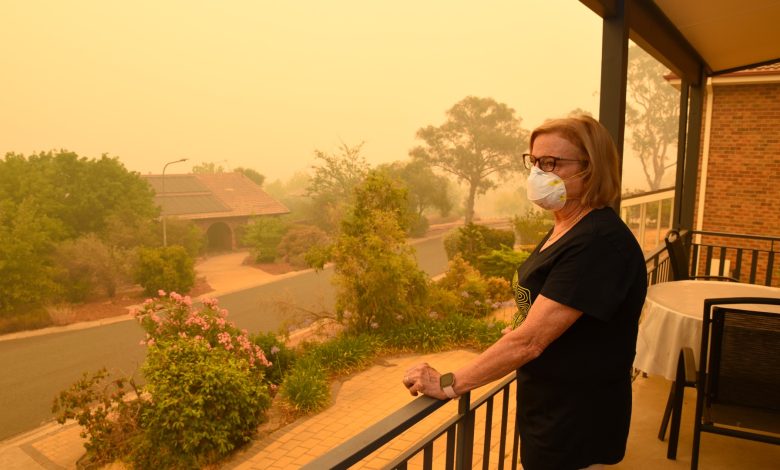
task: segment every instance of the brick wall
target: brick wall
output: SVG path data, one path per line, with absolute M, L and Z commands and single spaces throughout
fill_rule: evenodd
M 724 85 L 715 84 L 714 88 L 706 195 L 702 230 L 744 234 L 780 237 L 780 83 L 764 84 Z M 775 261 L 773 286 L 780 282 L 780 252 Z M 756 248 L 760 245 L 741 242 L 739 246 Z M 730 239 L 727 244 L 733 245 L 736 240 Z M 766 250 L 767 243 L 760 243 Z M 776 242 L 774 250 L 780 250 Z

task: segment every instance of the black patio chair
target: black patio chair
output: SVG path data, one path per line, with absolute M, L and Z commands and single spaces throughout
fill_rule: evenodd
M 664 239 L 668 254 L 673 280 L 688 280 L 693 279 L 716 280 L 738 282 L 738 280 L 729 276 L 707 275 L 701 275 L 691 276 L 689 262 L 690 257 L 682 238 L 681 234 L 676 230 L 670 230 L 666 235 Z
M 696 381 L 697 394 L 692 448 L 691 469 L 697 469 L 700 447 L 701 433 L 706 432 L 772 444 L 780 445 L 780 314 L 745 309 L 734 304 L 780 305 L 780 298 L 765 298 L 745 297 L 739 298 L 707 299 L 704 303 L 700 358 L 700 367 Z M 682 398 L 681 393 L 676 396 L 673 411 L 668 457 L 672 450 L 676 453 Z M 691 349 L 685 347 L 679 358 L 683 363 L 692 362 L 693 356 Z M 678 369 L 695 370 L 695 364 L 678 364 Z

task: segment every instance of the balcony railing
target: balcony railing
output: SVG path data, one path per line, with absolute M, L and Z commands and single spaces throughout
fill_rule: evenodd
M 470 402 L 470 393 L 459 398 L 458 413 L 441 424 L 389 463 L 383 468 L 404 470 L 410 467 L 428 469 L 438 467 L 462 469 L 479 468 L 517 469 L 519 438 L 515 414 L 516 374 L 512 373 L 474 402 Z M 698 269 L 710 274 L 731 275 L 744 282 L 771 284 L 780 282 L 780 276 L 772 275 L 780 243 L 780 238 L 697 231 L 684 231 L 680 234 L 688 245 L 692 261 L 690 265 L 694 275 Z M 334 468 L 345 469 L 359 463 L 403 433 L 421 424 L 447 402 L 425 397 L 420 397 L 304 467 L 308 469 Z M 667 250 L 663 245 L 646 254 L 646 261 L 649 285 L 671 280 Z
M 463 469 L 479 468 L 492 469 L 517 468 L 519 445 L 515 416 L 516 376 L 513 372 L 473 403 L 469 392 L 458 399 L 458 414 L 441 424 L 410 448 L 400 454 L 383 468 L 404 470 L 410 467 L 428 469 L 436 468 Z M 307 465 L 303 469 L 346 469 L 358 463 L 404 432 L 424 423 L 425 419 L 448 402 L 425 397 L 420 397 Z M 475 433 L 478 429 L 482 432 L 475 438 Z

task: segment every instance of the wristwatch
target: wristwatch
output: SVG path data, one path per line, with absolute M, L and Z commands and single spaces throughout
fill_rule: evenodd
M 440 376 L 440 387 L 449 398 L 453 399 L 458 397 L 454 390 L 455 379 L 453 373 L 445 373 Z

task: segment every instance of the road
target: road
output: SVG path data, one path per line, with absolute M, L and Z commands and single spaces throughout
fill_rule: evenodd
M 92 372 L 104 367 L 118 376 L 140 375 L 139 368 L 145 357 L 145 348 L 139 344 L 144 335 L 139 326 L 134 321 L 124 321 L 102 326 L 32 337 L 0 341 L 0 440 L 31 430 L 52 419 L 51 406 L 54 397 L 81 377 L 84 372 Z M 329 268 L 319 272 L 308 272 L 219 297 L 220 305 L 229 311 L 229 319 L 238 326 L 251 332 L 264 331 L 278 332 L 300 310 L 281 307 L 282 302 L 313 311 L 333 310 L 334 294 L 330 281 L 334 272 Z M 447 262 L 440 237 L 414 243 L 419 266 L 431 276 L 444 272 Z

